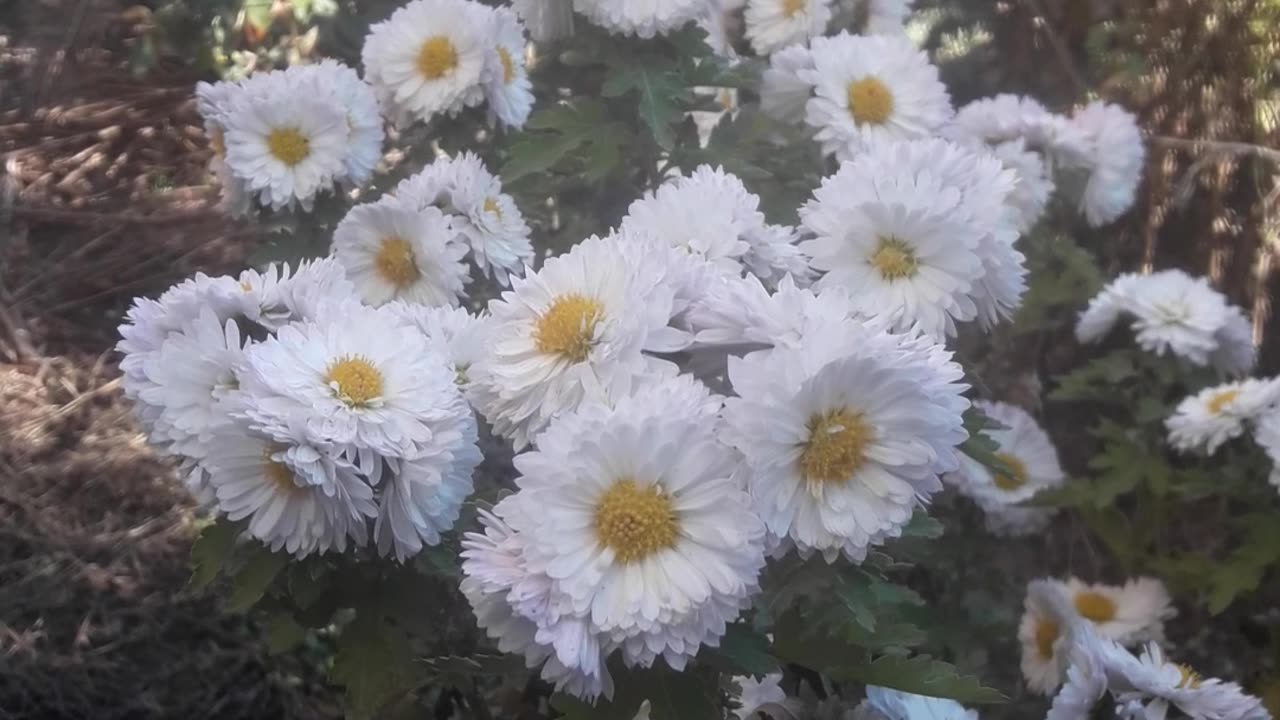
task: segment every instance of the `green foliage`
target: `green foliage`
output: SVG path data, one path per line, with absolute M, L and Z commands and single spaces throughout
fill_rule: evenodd
M 553 697 L 552 706 L 563 714 L 563 720 L 633 720 L 644 701 L 650 703 L 650 720 L 705 720 L 719 716 L 720 700 L 717 675 L 697 670 L 681 672 L 673 671 L 660 661 L 650 669 L 627 669 L 615 664 L 610 669 L 617 687 L 612 700 L 600 699 L 594 705 L 563 694 Z
M 598 100 L 580 99 L 559 104 L 534 112 L 528 120 L 525 132 L 514 137 L 507 149 L 507 160 L 499 172 L 506 183 L 514 183 L 528 176 L 540 173 L 552 173 L 588 183 L 604 179 L 616 169 L 626 147 L 633 141 L 630 128 L 623 123 L 610 120 L 606 106 Z
M 240 530 L 239 526 L 223 517 L 203 527 L 192 547 L 191 556 L 193 571 L 188 585 L 194 590 L 202 591 L 208 588 L 223 571 L 230 556 Z
M 353 622 L 344 628 L 338 642 L 331 678 L 345 688 L 349 716 L 357 719 L 376 717 L 380 709 L 386 707 L 401 694 L 414 687 L 419 680 L 414 668 L 414 655 L 405 634 L 388 623 L 378 612 L 359 613 Z

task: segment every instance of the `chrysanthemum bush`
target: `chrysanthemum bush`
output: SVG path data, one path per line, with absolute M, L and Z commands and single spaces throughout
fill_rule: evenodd
M 257 606 L 268 643 L 281 650 L 306 641 L 327 649 L 354 716 L 411 715 L 433 703 L 468 717 L 671 718 L 974 718 L 962 705 L 1018 700 L 1016 716 L 1250 719 L 1269 717 L 1256 697 L 1176 663 L 1177 605 L 1221 609 L 1256 587 L 1280 556 L 1274 462 L 1280 459 L 1280 384 L 1256 377 L 1249 319 L 1205 281 L 1171 269 L 1102 281 L 1090 257 L 1057 229 L 1111 224 L 1132 206 L 1144 163 L 1143 141 L 1132 114 L 1100 100 L 1055 113 L 1030 96 L 998 95 L 956 107 L 931 58 L 912 41 L 907 3 L 894 0 L 517 0 L 511 7 L 464 0 L 415 0 L 369 20 L 360 52 L 196 88 L 227 212 L 263 230 L 262 262 L 234 277 L 197 276 L 134 306 L 121 330 L 125 387 L 154 446 L 173 456 L 209 518 L 194 551 L 196 587 L 226 578 L 233 611 Z M 995 546 L 1047 534 L 1062 512 L 1084 521 L 1110 554 L 1107 577 L 1046 577 L 993 600 L 1009 618 L 1000 641 L 977 622 L 945 617 L 943 598 L 981 587 L 923 588 L 971 537 Z M 1001 397 L 988 350 L 998 339 L 1058 329 L 1106 349 L 1028 402 Z M 1066 459 L 1040 417 L 1044 406 L 1084 405 L 1091 460 Z M 1168 529 L 1208 497 L 1237 508 L 1211 548 L 1189 546 Z

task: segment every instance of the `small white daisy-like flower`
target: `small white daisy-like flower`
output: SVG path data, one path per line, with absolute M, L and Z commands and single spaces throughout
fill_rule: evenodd
M 809 39 L 823 34 L 832 15 L 831 0 L 747 0 L 744 16 L 747 37 L 756 53 L 762 56 L 770 54 L 788 46 L 806 43 Z
M 488 315 L 474 315 L 464 308 L 430 307 L 391 302 L 387 307 L 426 335 L 435 349 L 448 361 L 454 371 L 457 383 L 463 387 L 469 383 L 468 369 L 488 352 Z
M 1051 695 L 1063 682 L 1073 637 L 1083 620 L 1073 611 L 1060 583 L 1047 580 L 1036 580 L 1029 583 L 1024 603 L 1024 612 L 1018 628 L 1018 638 L 1021 645 L 1021 669 L 1028 688 L 1043 695 Z
M 817 281 L 816 288 L 845 287 L 856 310 L 869 315 L 885 315 L 901 330 L 916 324 L 935 336 L 954 334 L 957 321 L 973 320 L 978 314 L 975 289 L 986 271 L 979 250 L 995 246 L 992 236 L 1002 230 L 1001 204 L 979 203 L 981 182 L 1001 183 L 1007 179 L 999 163 L 946 141 L 934 140 L 913 143 L 883 142 L 824 180 L 800 213 L 802 224 L 815 238 L 800 243 L 800 249 L 813 257 L 812 267 L 826 273 Z M 940 173 L 935 167 L 955 170 Z
M 1052 518 L 1053 512 L 1049 508 L 1026 507 L 1020 505 L 1041 491 L 1062 485 L 1066 479 L 1055 448 L 1047 434 L 1025 410 L 1008 404 L 977 401 L 973 404 L 990 418 L 1003 425 L 1004 429 L 989 429 L 982 432 L 998 445 L 997 456 L 1005 465 L 1006 472 L 993 472 L 970 457 L 962 456 L 960 472 L 948 477 L 956 481 L 961 492 L 975 501 L 983 510 L 987 527 L 993 532 L 1010 535 L 1024 535 L 1042 530 Z
M 1017 182 L 1008 199 L 1008 205 L 1015 215 L 1014 226 L 1021 233 L 1027 232 L 1040 220 L 1056 187 L 1041 155 L 1026 148 L 1025 140 L 1017 139 L 999 143 L 991 146 L 991 151 L 1007 168 L 1015 173 Z
M 347 302 L 314 320 L 281 327 L 274 336 L 249 348 L 239 382 L 246 398 L 244 415 L 267 433 L 278 433 L 300 424 L 309 442 L 335 446 L 347 454 L 375 453 L 384 457 L 413 459 L 434 447 L 438 423 L 452 423 L 451 409 L 465 407 L 454 401 L 459 392 L 454 375 L 443 358 L 431 350 L 428 338 L 406 326 L 394 313 Z
M 664 34 L 676 30 L 705 13 L 708 5 L 707 0 L 574 0 L 574 9 L 584 15 L 594 23 L 614 33 L 650 38 L 657 34 Z
M 768 705 L 779 706 L 787 709 L 790 704 L 786 692 L 779 686 L 784 676 L 780 673 L 767 674 L 759 680 L 748 676 L 740 676 L 732 678 L 738 689 L 733 698 L 738 706 L 729 713 L 737 720 L 753 720 L 761 716 L 757 714 Z
M 511 438 L 519 449 L 530 443 L 551 419 L 589 401 L 609 402 L 609 398 L 627 394 L 636 380 L 667 363 L 647 355 L 645 351 L 668 352 L 686 348 L 691 338 L 668 325 L 675 313 L 675 288 L 662 284 L 656 285 L 629 261 L 620 238 L 588 238 L 563 255 L 548 259 L 539 271 L 523 279 L 513 279 L 513 289 L 490 303 L 490 353 L 470 369 L 469 397 L 499 435 Z M 639 238 L 626 243 L 641 248 Z
M 1100 636 L 1128 645 L 1144 641 L 1163 639 L 1163 622 L 1176 614 L 1167 590 L 1162 582 L 1153 578 L 1139 578 L 1127 581 L 1122 587 L 1086 583 L 1071 577 L 1061 587 L 1076 613 L 1091 623 Z
M 202 461 L 216 495 L 219 510 L 235 521 L 248 519 L 247 533 L 274 550 L 284 549 L 298 558 L 314 552 L 343 551 L 349 539 L 360 545 L 366 540 L 366 519 L 376 514 L 372 490 L 350 465 L 307 446 L 292 446 L 266 434 L 248 431 L 238 423 L 222 425 L 212 439 L 206 459 Z M 298 457 L 309 460 L 305 472 L 299 464 Z
M 866 688 L 866 700 L 855 710 L 854 717 L 861 720 L 978 720 L 978 712 L 967 709 L 954 700 L 919 695 L 868 684 Z
M 231 172 L 242 180 L 247 191 L 258 194 L 261 203 L 277 210 L 297 204 L 310 208 L 317 193 L 330 188 L 334 180 L 345 172 L 344 163 L 348 141 L 347 119 L 344 112 L 327 98 L 307 97 L 287 87 L 291 80 L 282 76 L 275 80 L 282 86 L 279 94 L 269 99 L 239 102 L 226 118 L 226 163 Z
M 816 96 L 807 102 L 805 120 L 814 129 L 825 153 L 835 155 L 842 161 L 854 158 L 886 140 L 933 137 L 951 119 L 952 109 L 947 91 L 926 55 L 904 37 L 877 36 L 863 37 L 843 32 L 837 36 L 815 38 L 810 47 L 813 69 L 799 70 L 799 76 L 814 86 Z
M 850 320 L 813 332 L 798 349 L 776 347 L 770 352 L 729 359 L 728 376 L 739 397 L 726 400 L 724 436 L 745 456 L 749 491 L 772 536 L 790 539 L 803 554 L 819 551 L 831 562 L 842 552 L 856 563 L 863 559 L 869 546 L 898 535 L 917 507 L 942 488 L 939 474 L 957 469 L 956 445 L 965 439 L 961 415 L 969 402 L 963 398 L 962 372 L 945 351 L 919 337 L 893 334 L 859 320 Z
M 1184 399 L 1178 406 L 1174 414 L 1166 420 L 1171 446 L 1183 451 L 1201 450 L 1212 455 L 1222 443 L 1243 434 L 1247 422 L 1255 421 L 1264 414 L 1274 411 L 1277 402 L 1280 398 L 1280 383 L 1275 379 L 1248 379 L 1208 388 Z
M 958 110 L 951 125 L 944 129 L 946 136 L 959 140 L 976 140 L 995 145 L 1014 140 L 1023 140 L 1028 149 L 1044 154 L 1052 167 L 1088 168 L 1092 166 L 1095 146 L 1085 130 L 1063 116 L 1049 112 L 1041 103 L 1031 98 L 1010 94 L 1002 94 L 974 101 Z
M 499 7 L 493 11 L 492 48 L 487 58 L 484 86 L 488 106 L 492 112 L 505 127 L 518 128 L 523 127 L 535 101 L 525 62 L 525 46 L 524 27 L 516 13 L 510 9 Z
M 414 0 L 393 13 L 390 18 L 372 26 L 364 42 L 362 56 L 366 78 L 394 116 L 410 115 L 425 122 L 440 113 L 456 114 L 465 107 L 477 105 L 484 100 L 483 77 L 493 39 L 490 35 L 492 10 L 472 0 Z
M 331 95 L 333 102 L 346 111 L 348 139 L 343 161 L 344 167 L 342 178 L 360 186 L 368 181 L 381 157 L 384 137 L 384 123 L 377 98 L 369 85 L 362 81 L 355 70 L 334 60 L 326 59 L 314 65 L 292 66 L 284 72 L 295 74 L 306 87 L 301 92 L 314 93 L 318 96 Z
M 252 311 L 245 312 L 245 317 L 273 332 L 288 323 L 316 319 L 324 304 L 357 300 L 355 286 L 347 279 L 344 267 L 333 256 L 299 262 L 296 272 L 291 270 L 289 264 L 278 265 L 273 263 L 261 272 L 251 269 L 243 270 L 239 277 L 239 286 L 248 300 L 255 304 Z
M 769 66 L 762 75 L 760 94 L 761 110 L 774 119 L 791 124 L 800 124 L 804 118 L 806 104 L 813 94 L 812 72 L 814 68 L 813 56 L 807 46 L 795 45 L 784 48 L 769 57 Z
M 1191 718 L 1246 720 L 1269 720 L 1270 715 L 1258 698 L 1246 694 L 1238 684 L 1201 676 L 1188 666 L 1170 661 L 1156 642 L 1150 642 L 1138 658 L 1126 653 L 1110 653 L 1108 669 L 1113 678 L 1112 691 L 1119 703 L 1130 706 L 1141 717 L 1152 719 L 1165 718 L 1172 707 Z
M 1092 152 L 1089 178 L 1080 202 L 1081 208 L 1090 224 L 1096 227 L 1114 221 L 1133 205 L 1137 188 L 1141 180 L 1145 157 L 1143 138 L 1134 115 L 1117 106 L 1101 102 L 1094 102 L 1077 111 L 1071 120 L 1090 139 Z
M 465 295 L 464 285 L 469 279 L 467 267 L 462 261 L 468 250 L 466 244 L 454 241 L 456 234 L 448 217 L 434 207 L 414 208 L 394 197 L 387 197 L 377 202 L 358 205 L 352 208 L 334 230 L 333 251 L 362 300 L 371 305 L 378 306 L 396 299 L 431 306 L 457 306 L 461 297 Z

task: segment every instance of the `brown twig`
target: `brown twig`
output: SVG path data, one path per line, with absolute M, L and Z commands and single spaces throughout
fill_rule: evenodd
M 1257 157 L 1280 165 L 1280 151 L 1260 145 L 1244 142 L 1179 138 L 1160 135 L 1152 135 L 1147 138 L 1152 145 L 1173 149 L 1186 150 L 1199 153 Z

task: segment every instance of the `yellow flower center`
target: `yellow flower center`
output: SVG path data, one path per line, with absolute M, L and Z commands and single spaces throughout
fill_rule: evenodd
M 678 531 L 678 519 L 670 499 L 659 486 L 652 485 L 642 486 L 630 479 L 623 479 L 614 483 L 604 494 L 595 507 L 593 525 L 595 535 L 601 544 L 613 550 L 616 560 L 623 564 L 632 564 L 675 545 Z
M 1201 676 L 1190 667 L 1187 664 L 1176 664 L 1180 674 L 1180 679 L 1177 687 L 1184 689 L 1195 689 L 1200 687 L 1202 683 Z
M 377 273 L 387 282 L 399 288 L 404 288 L 419 279 L 420 274 L 411 245 L 408 241 L 397 236 L 390 236 L 382 240 L 374 259 L 374 265 Z
M 365 407 L 382 396 L 384 379 L 382 374 L 366 357 L 356 355 L 341 358 L 331 363 L 326 370 L 325 381 L 333 390 L 336 397 L 349 407 Z
M 883 279 L 890 281 L 914 277 L 918 273 L 919 262 L 911 245 L 901 239 L 892 236 L 880 238 L 878 246 L 870 259 L 870 263 L 880 274 Z
M 1059 628 L 1057 623 L 1045 618 L 1039 618 L 1036 623 L 1034 636 L 1034 640 L 1039 656 L 1045 660 L 1053 658 L 1054 645 L 1059 635 Z
M 1007 473 L 1003 472 L 996 473 L 993 478 L 994 484 L 1000 489 L 1007 492 L 1015 491 L 1025 485 L 1027 481 L 1027 471 L 1024 463 L 1016 457 L 1010 454 L 997 452 L 996 457 L 1007 467 Z
M 265 446 L 263 450 L 264 470 L 266 479 L 273 483 L 279 491 L 288 494 L 296 494 L 302 490 L 295 481 L 293 472 L 285 465 L 272 459 L 272 455 L 275 450 L 272 446 Z
M 1207 404 L 1207 408 L 1210 414 L 1215 415 L 1221 414 L 1224 408 L 1235 400 L 1239 393 L 1237 390 L 1225 390 L 1217 393 L 1211 396 Z
M 781 8 L 783 15 L 789 19 L 792 18 L 804 8 L 805 0 L 781 0 Z
M 500 221 L 503 216 L 501 208 L 496 199 L 487 197 L 482 204 L 483 212 L 495 214 Z
M 458 63 L 457 51 L 447 36 L 433 36 L 425 41 L 419 49 L 416 61 L 416 65 L 420 74 L 428 80 L 438 80 L 456 67 Z
M 537 321 L 534 330 L 535 347 L 541 352 L 561 356 L 573 363 L 578 363 L 586 360 L 593 345 L 596 326 L 603 314 L 603 307 L 596 301 L 582 295 L 572 294 L 558 297 Z
M 861 124 L 880 125 L 886 122 L 894 109 L 893 95 L 884 83 L 874 76 L 869 76 L 850 83 L 847 87 L 847 102 L 849 111 L 855 122 Z
M 809 435 L 799 458 L 801 474 L 810 488 L 827 483 L 844 483 L 865 463 L 865 453 L 874 433 L 862 414 L 846 409 L 839 409 L 812 416 L 807 425 Z
M 1073 602 L 1076 611 L 1083 617 L 1096 623 L 1107 622 L 1115 618 L 1117 609 L 1115 602 L 1104 594 L 1092 591 L 1087 591 L 1075 595 Z
M 269 153 L 285 165 L 291 168 L 296 166 L 308 157 L 310 153 L 309 141 L 297 127 L 275 128 L 268 135 L 266 141 Z
M 512 58 L 508 50 L 503 47 L 498 47 L 497 52 L 502 70 L 504 85 L 509 85 L 514 79 L 515 70 Z

